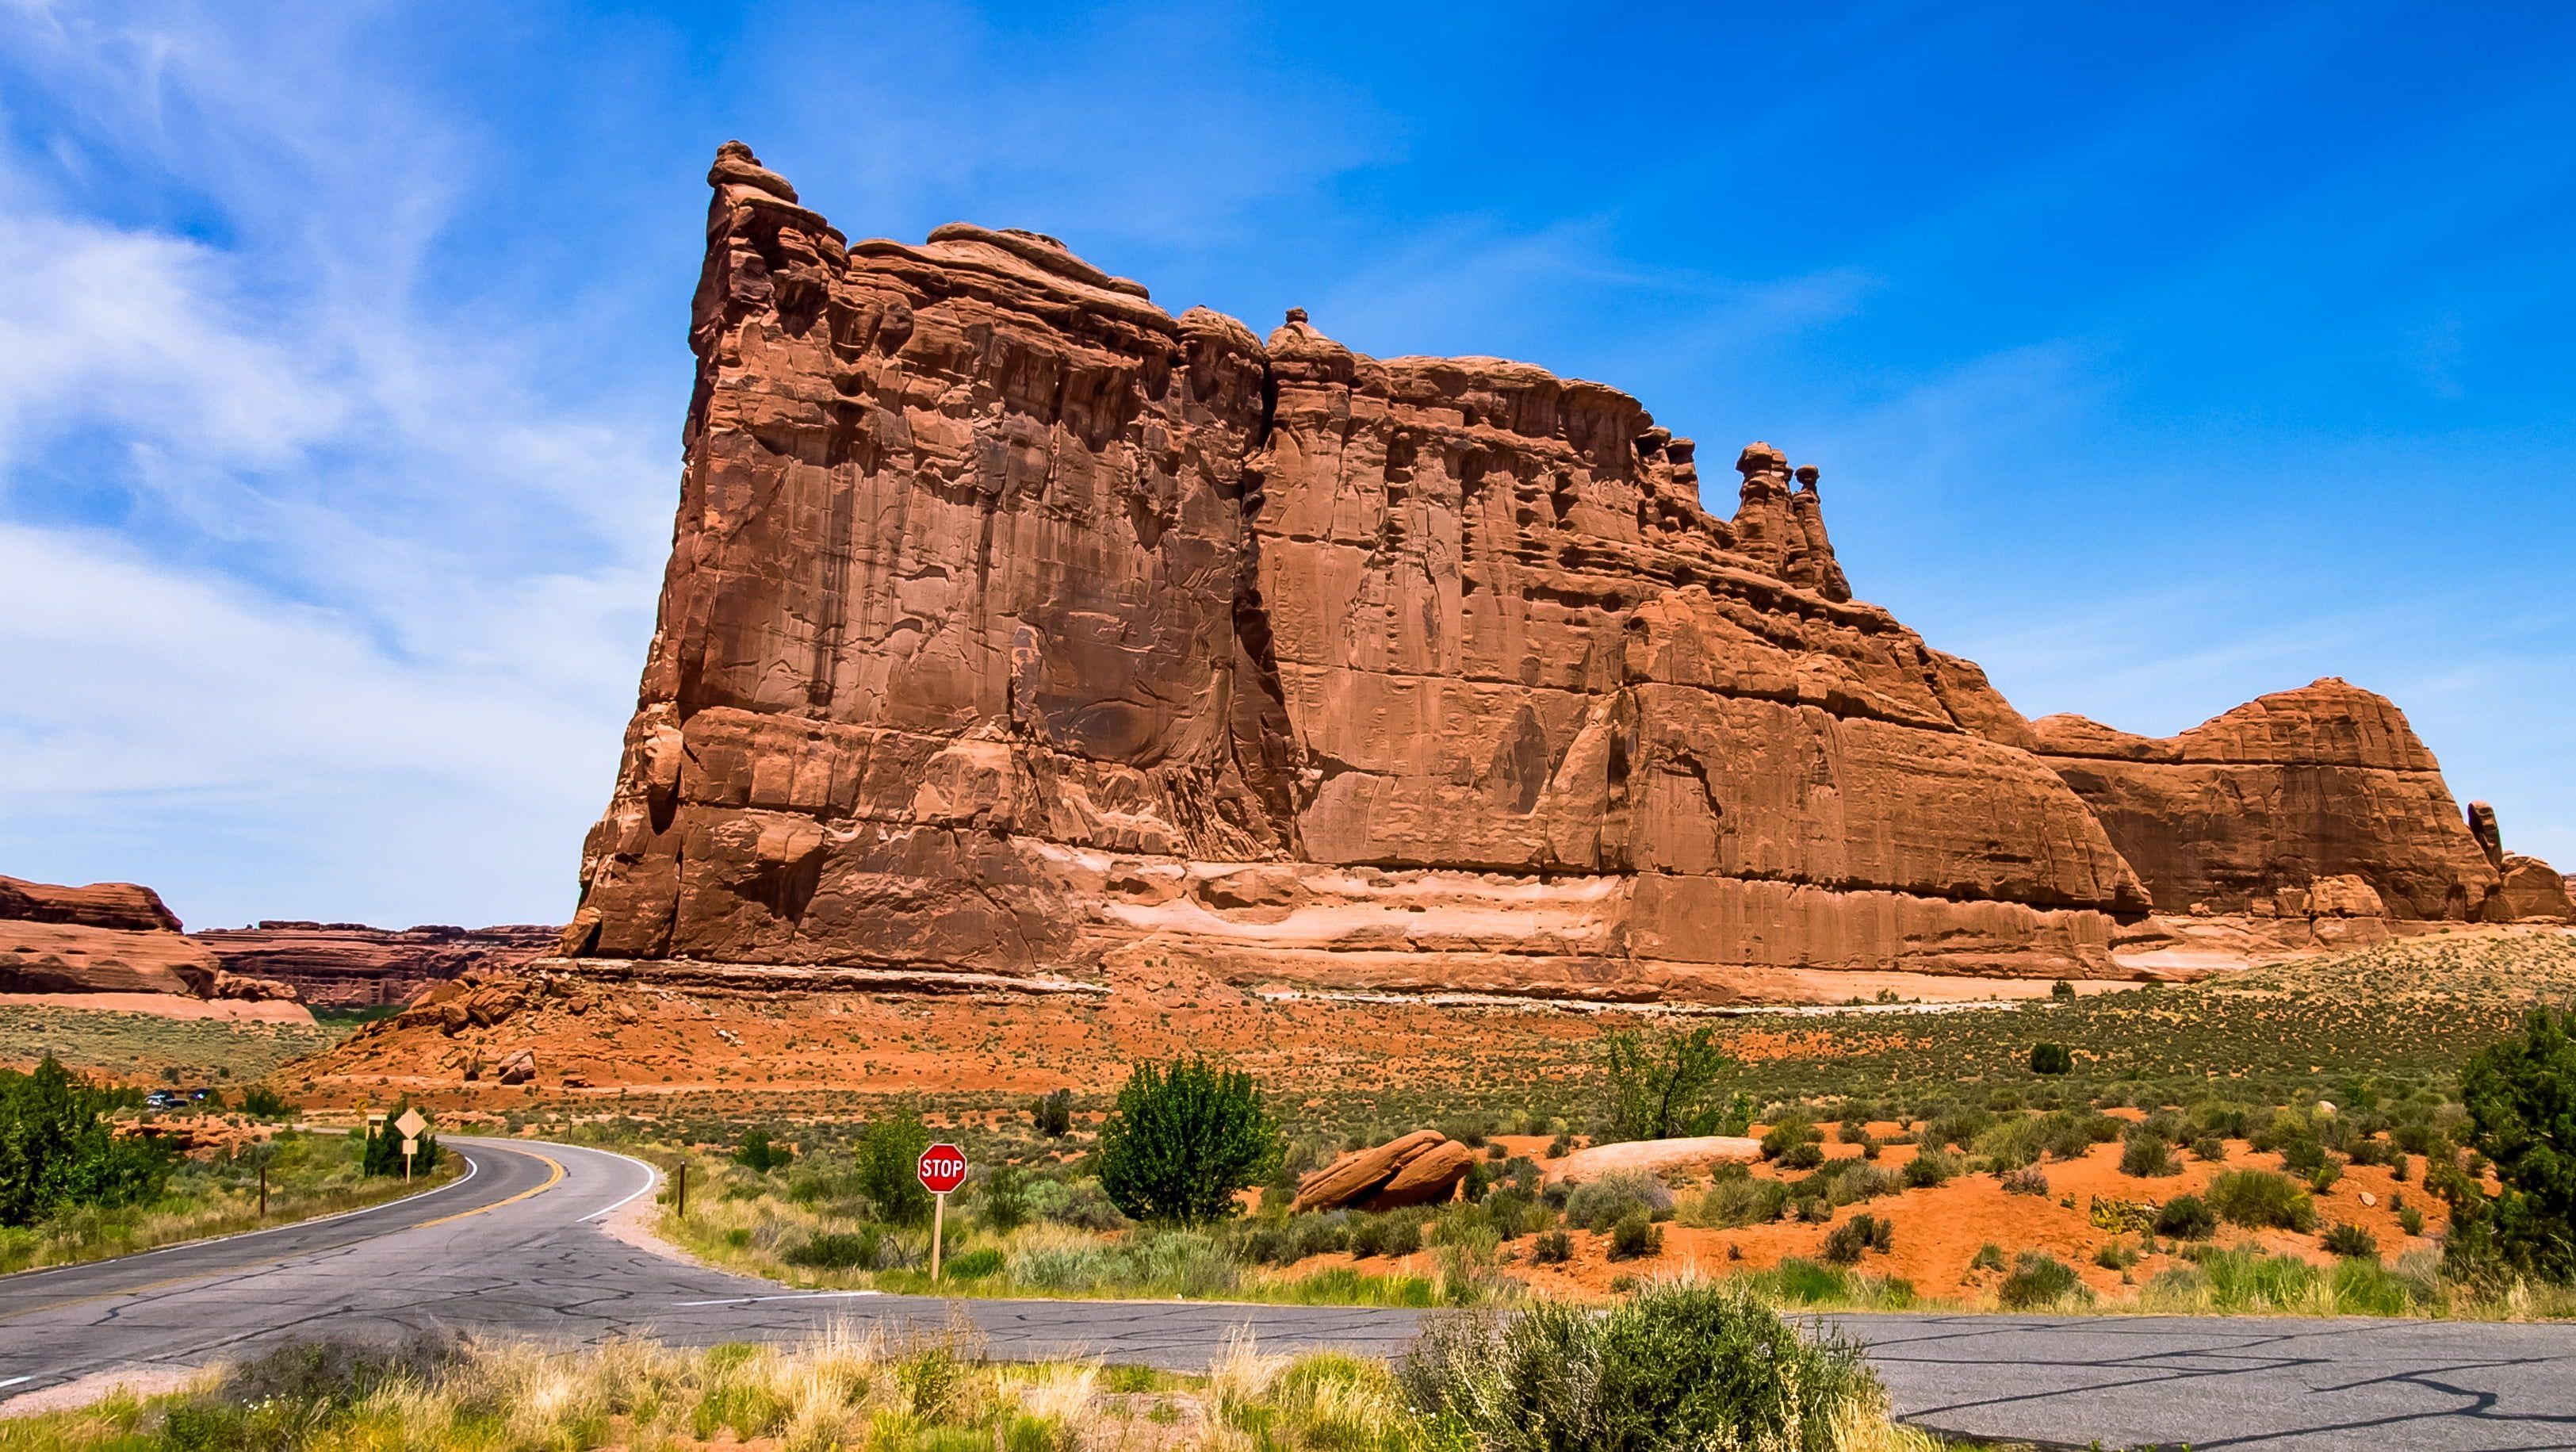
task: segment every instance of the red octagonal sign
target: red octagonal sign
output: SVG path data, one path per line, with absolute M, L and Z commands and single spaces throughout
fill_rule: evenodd
M 918 1177 L 923 1186 L 935 1194 L 945 1195 L 959 1188 L 967 1176 L 967 1160 L 962 1150 L 953 1144 L 943 1142 L 933 1144 L 922 1153 L 917 1164 Z

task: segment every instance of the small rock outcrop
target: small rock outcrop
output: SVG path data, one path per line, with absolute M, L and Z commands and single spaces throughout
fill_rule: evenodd
M 1292 1213 L 1345 1208 L 1380 1210 L 1440 1202 L 1453 1198 L 1476 1154 L 1470 1147 L 1426 1128 L 1381 1145 L 1347 1154 L 1303 1179 L 1291 1206 Z

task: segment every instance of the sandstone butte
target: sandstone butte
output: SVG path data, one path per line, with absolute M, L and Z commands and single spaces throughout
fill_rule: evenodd
M 336 1009 L 403 1004 L 431 986 L 476 969 L 516 967 L 547 952 L 560 934 L 560 926 L 504 925 L 473 929 L 438 924 L 385 930 L 362 924 L 266 919 L 249 928 L 199 930 L 194 937 L 213 951 L 227 972 L 284 982 L 305 1004 Z
M 151 889 L 127 882 L 70 887 L 0 876 L 0 997 L 74 1003 L 145 1011 L 310 1022 L 311 1016 L 286 983 L 227 971 L 213 950 L 182 933 L 180 921 Z
M 2567 908 L 2479 845 L 2424 745 L 2389 701 L 2334 679 L 2262 699 L 2166 741 L 2067 718 L 2026 721 L 1979 671 L 1853 595 L 1825 529 L 1817 473 L 1759 442 L 1740 451 L 1732 517 L 1705 512 L 1696 451 L 1619 390 L 1492 358 L 1367 358 L 1292 311 L 1266 339 L 1203 307 L 1174 316 L 1045 236 L 952 223 L 919 244 L 848 240 L 738 142 L 719 151 L 690 337 L 697 364 L 672 554 L 612 801 L 584 845 L 580 905 L 557 950 L 590 973 L 776 985 L 934 982 L 951 973 L 1057 985 L 1155 953 L 1183 955 L 1238 984 L 1628 999 L 1842 999 L 1857 976 L 2145 977 L 2198 926 L 2224 918 L 2278 948 L 2335 930 L 2401 931 Z

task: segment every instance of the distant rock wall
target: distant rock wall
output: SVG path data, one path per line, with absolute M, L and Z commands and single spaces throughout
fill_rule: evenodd
M 849 241 L 737 143 L 719 153 L 690 341 L 698 360 L 673 553 L 613 799 L 584 847 L 581 904 L 560 951 L 597 960 L 1059 975 L 1150 944 L 1199 956 L 1236 981 L 1626 997 L 1830 997 L 1846 972 L 2111 976 L 2113 936 L 2163 904 L 2250 903 L 2349 874 L 2415 916 L 2472 916 L 2499 885 L 2401 717 L 2367 692 L 2316 695 L 2295 731 L 2223 719 L 2161 745 L 2073 722 L 2028 724 L 1977 671 L 1853 596 L 1824 527 L 1818 474 L 1760 443 L 1741 452 L 1733 517 L 1704 512 L 1695 450 L 1617 390 L 1490 358 L 1373 360 L 1329 339 L 1298 310 L 1266 340 L 1204 308 L 1173 316 L 1044 236 L 951 224 L 920 245 Z M 2267 820 L 2210 850 L 2188 841 L 2233 803 Z
M 74 887 L 0 877 L 0 995 L 157 995 L 173 999 L 293 1002 L 293 988 L 273 980 L 228 971 L 212 949 L 180 932 L 181 922 L 151 889 L 130 883 L 103 883 Z
M 432 984 L 455 978 L 474 968 L 513 968 L 547 952 L 562 932 L 558 926 L 510 925 L 473 929 L 433 924 L 393 930 L 351 923 L 265 920 L 250 928 L 202 930 L 193 936 L 212 950 L 227 971 L 287 984 L 303 1002 L 319 1007 L 352 1008 L 401 1004 Z

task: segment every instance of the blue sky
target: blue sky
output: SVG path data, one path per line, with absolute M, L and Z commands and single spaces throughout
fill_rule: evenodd
M 1857 591 L 1988 670 L 2016 704 L 2166 734 L 2262 693 L 2335 673 L 2395 697 L 2443 760 L 2456 795 L 2494 800 L 2510 844 L 2576 867 L 2576 344 L 2576 12 L 2559 6 L 1746 6 L 1590 19 L 1583 7 L 1481 7 L 1449 19 L 1371 8 L 986 9 L 941 6 L 97 5 L 0 0 L 0 873 L 152 882 L 199 927 L 277 916 L 401 922 L 559 921 L 571 908 L 580 836 L 606 799 L 670 532 L 708 157 L 740 136 L 849 233 L 913 238 L 953 218 L 1047 230 L 1176 310 L 1201 301 L 1267 329 L 1288 305 L 1363 351 L 1510 355 L 1624 387 L 1719 464 L 1757 437 L 1823 469 L 1828 520 Z

